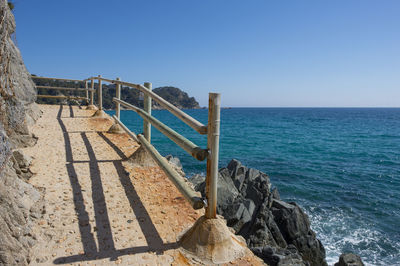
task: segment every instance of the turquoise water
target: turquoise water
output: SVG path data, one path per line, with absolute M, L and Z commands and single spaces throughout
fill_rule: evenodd
M 234 157 L 247 166 L 256 168 L 268 174 L 273 185 L 278 188 L 283 199 L 297 202 L 305 209 L 311 220 L 312 227 L 326 248 L 328 264 L 334 264 L 342 252 L 353 252 L 359 254 L 367 265 L 400 265 L 400 109 L 376 108 L 235 108 L 221 110 L 220 168 L 226 165 Z M 171 154 L 180 158 L 187 174 L 205 173 L 205 162 L 198 162 L 153 128 L 152 142 L 163 155 Z M 201 136 L 164 110 L 153 111 L 153 115 L 202 147 L 206 147 L 206 136 Z M 137 133 L 142 132 L 142 120 L 132 111 L 122 111 L 121 119 L 132 130 Z M 207 110 L 187 110 L 186 112 L 203 123 L 207 122 Z

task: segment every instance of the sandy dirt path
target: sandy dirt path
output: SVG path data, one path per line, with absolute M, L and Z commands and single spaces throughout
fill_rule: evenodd
M 35 228 L 41 236 L 33 252 L 32 265 L 72 264 L 77 265 L 108 265 L 112 264 L 131 265 L 179 265 L 192 264 L 182 254 L 177 243 L 177 239 L 181 232 L 189 227 L 203 214 L 203 210 L 194 211 L 158 167 L 144 168 L 136 168 L 126 160 L 139 146 L 125 134 L 113 134 L 105 133 L 112 124 L 111 119 L 97 118 L 90 118 L 94 111 L 85 110 L 75 106 L 39 105 L 44 114 L 30 130 L 39 138 L 35 147 L 24 149 L 34 159 L 30 169 L 34 174 L 30 181 L 34 186 L 44 188 L 46 212 Z M 260 264 L 260 260 L 250 253 L 244 258 L 235 261 L 231 264 L 250 265 Z

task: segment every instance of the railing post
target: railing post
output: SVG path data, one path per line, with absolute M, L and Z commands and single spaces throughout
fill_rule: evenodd
M 212 219 L 216 218 L 217 195 L 218 173 L 219 149 L 220 122 L 220 93 L 209 93 L 208 125 L 207 136 L 207 146 L 209 153 L 207 160 L 206 192 L 207 205 L 205 213 L 206 218 L 210 218 Z
M 91 89 L 92 89 L 90 97 L 90 105 L 94 105 L 94 80 L 92 77 L 91 82 Z
M 100 78 L 101 78 L 101 75 L 98 75 L 99 79 L 98 80 L 99 87 L 98 88 L 98 105 L 99 105 L 98 107 L 100 111 L 103 109 L 102 98 L 102 82 Z
M 121 84 L 117 83 L 116 86 L 116 97 L 119 101 L 120 100 L 121 92 Z M 116 116 L 120 121 L 120 104 L 118 101 L 116 104 Z M 121 80 L 119 79 L 121 78 L 116 78 L 117 81 Z
M 144 120 L 143 123 L 143 130 L 144 136 L 149 143 L 151 143 L 151 124 L 148 122 Z M 151 109 L 152 101 L 150 96 L 146 95 L 144 95 L 144 111 L 151 115 Z M 152 89 L 152 84 L 148 82 L 145 82 L 144 85 L 145 88 L 151 91 Z
M 86 101 L 88 105 L 89 103 L 89 97 L 88 86 L 88 82 L 86 79 L 85 83 L 85 87 L 86 91 L 85 90 L 86 94 Z

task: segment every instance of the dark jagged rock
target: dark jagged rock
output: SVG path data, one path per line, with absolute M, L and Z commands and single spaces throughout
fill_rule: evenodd
M 281 201 L 278 190 L 276 188 L 271 191 L 271 184 L 268 176 L 261 171 L 243 166 L 238 160 L 232 160 L 227 167 L 219 170 L 217 212 L 227 220 L 228 225 L 245 238 L 249 247 L 268 264 L 273 265 L 310 265 L 315 266 L 326 265 L 324 248 L 310 227 L 309 219 L 297 204 Z M 195 184 L 195 188 L 204 195 L 204 179 L 197 177 L 192 179 Z
M 273 199 L 272 208 L 271 208 L 274 219 L 279 228 L 279 229 L 287 243 L 295 245 L 305 261 L 313 262 L 312 265 L 323 265 L 325 258 L 325 251 L 323 245 L 316 237 L 315 233 L 310 228 L 310 223 L 308 217 L 295 202 L 287 203 L 279 200 Z
M 260 207 L 252 223 L 248 227 L 244 229 L 239 233 L 247 239 L 247 242 L 250 247 L 256 247 L 271 246 L 285 248 L 287 247 L 287 243 L 274 219 L 273 215 L 268 207 L 268 201 L 265 201 Z
M 31 229 L 34 219 L 41 216 L 43 206 L 41 193 L 31 185 L 25 182 L 32 174 L 29 170 L 30 158 L 26 157 L 18 148 L 30 146 L 36 143 L 36 139 L 29 133 L 28 126 L 40 116 L 40 112 L 35 103 L 36 93 L 33 83 L 26 69 L 19 51 L 12 41 L 11 36 L 15 30 L 15 21 L 6 0 L 0 0 L 0 265 L 25 265 L 29 263 L 29 250 L 36 241 Z
M 195 190 L 198 191 L 204 191 L 205 187 L 205 176 L 198 174 L 195 175 L 189 179 L 190 181 L 193 185 Z
M 267 246 L 263 247 L 259 247 L 251 248 L 254 254 L 263 259 L 268 265 L 273 266 L 295 266 L 293 265 L 300 266 L 306 266 L 310 264 L 304 262 L 302 258 L 299 254 L 294 246 L 289 247 L 285 249 Z
M 359 256 L 355 254 L 349 253 L 345 253 L 341 255 L 338 262 L 333 265 L 337 266 L 364 266 L 364 264 Z

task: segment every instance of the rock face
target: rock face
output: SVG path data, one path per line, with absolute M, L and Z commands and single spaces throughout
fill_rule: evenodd
M 296 203 L 281 201 L 277 189 L 271 190 L 271 184 L 268 175 L 255 169 L 245 167 L 238 160 L 232 160 L 227 167 L 219 170 L 218 191 L 218 201 L 217 210 L 218 214 L 223 215 L 227 222 L 236 232 L 244 237 L 252 251 L 270 265 L 326 265 L 324 247 L 310 228 L 310 223 L 308 217 Z M 192 180 L 195 184 L 195 188 L 204 195 L 204 179 L 196 175 Z
M 339 262 L 335 263 L 335 266 L 364 266 L 364 264 L 359 256 L 355 254 L 349 253 L 344 253 L 346 254 L 342 254 L 339 259 Z
M 36 95 L 33 83 L 25 67 L 18 49 L 14 44 L 11 37 L 15 30 L 15 22 L 14 17 L 9 8 L 6 0 L 0 0 L 0 265 L 23 265 L 29 263 L 29 249 L 35 242 L 35 237 L 30 230 L 33 220 L 41 215 L 42 210 L 41 195 L 36 189 L 26 182 L 32 175 L 29 169 L 31 159 L 23 155 L 22 151 L 16 149 L 36 144 L 36 139 L 29 133 L 28 125 L 32 123 L 40 116 L 40 112 L 35 103 Z

